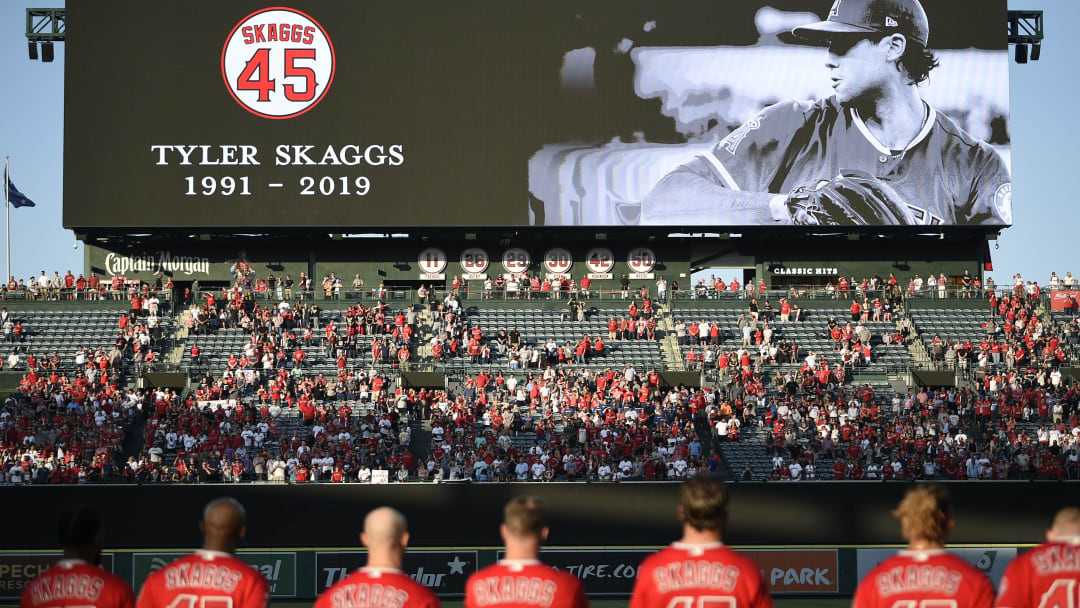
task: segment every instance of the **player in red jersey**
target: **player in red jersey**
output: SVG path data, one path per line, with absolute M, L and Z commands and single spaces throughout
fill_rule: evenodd
M 105 608 L 132 608 L 134 604 L 134 594 L 130 585 L 122 579 L 104 571 L 99 566 L 103 542 L 103 523 L 98 513 L 90 508 L 65 512 L 61 517 L 59 525 L 59 541 L 63 551 L 62 559 L 39 575 L 25 588 L 20 601 L 20 608 L 63 608 L 69 606 Z
M 315 608 L 438 608 L 438 598 L 425 586 L 409 578 L 402 569 L 408 544 L 408 527 L 404 515 L 386 506 L 381 506 L 364 517 L 364 531 L 360 533 L 360 539 L 367 549 L 367 564 L 327 590 L 315 600 Z
M 943 550 L 948 534 L 954 524 L 947 490 L 941 485 L 919 485 L 909 489 L 893 514 L 901 521 L 902 534 L 908 542 L 908 548 L 887 559 L 871 570 L 858 586 L 852 606 L 856 608 L 989 608 L 993 605 L 994 590 L 990 580 L 966 561 Z
M 1080 605 L 1080 508 L 1070 507 L 1059 511 L 1046 535 L 1047 542 L 1020 555 L 1009 564 L 1002 579 L 998 596 L 995 604 L 996 608 L 1075 608 Z
M 510 501 L 504 508 L 504 520 L 499 530 L 506 548 L 504 559 L 473 574 L 466 583 L 465 608 L 487 608 L 491 607 L 510 608 L 588 608 L 588 601 L 581 582 L 571 574 L 556 570 L 540 562 L 538 558 L 540 546 L 547 538 L 549 531 L 546 522 L 544 505 L 539 499 L 531 497 L 518 497 Z
M 370 512 L 365 518 L 361 541 L 368 550 L 366 566 L 355 571 L 320 595 L 313 608 L 440 608 L 439 599 L 427 588 L 413 580 L 401 570 L 409 538 L 406 519 L 401 513 L 388 507 L 380 507 Z
M 683 525 L 683 539 L 645 559 L 639 568 L 629 608 L 771 608 L 773 603 L 760 569 L 756 564 L 723 544 L 722 537 L 728 518 L 728 492 L 721 481 L 701 476 L 689 479 L 681 486 L 678 516 Z
M 232 498 L 220 498 L 208 503 L 200 527 L 204 537 L 203 549 L 176 560 L 150 575 L 141 588 L 136 608 L 266 608 L 268 604 L 268 583 L 261 573 L 233 555 L 246 532 L 246 514 L 242 505 Z

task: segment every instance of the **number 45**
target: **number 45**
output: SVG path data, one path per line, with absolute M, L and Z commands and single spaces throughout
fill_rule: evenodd
M 228 596 L 200 596 L 192 594 L 180 594 L 169 604 L 167 608 L 233 608 L 233 599 Z
M 270 94 L 276 87 L 276 81 L 270 78 L 270 48 L 257 49 L 237 78 L 236 90 L 250 90 L 259 91 L 258 101 L 263 102 L 270 101 Z M 313 69 L 306 67 L 299 67 L 294 64 L 297 59 L 316 59 L 316 49 L 284 49 L 284 77 L 303 77 L 305 85 L 301 92 L 292 84 L 285 84 L 283 88 L 286 99 L 296 102 L 306 102 L 314 98 L 316 92 L 315 73 Z M 259 75 L 257 79 L 254 78 L 256 70 Z
M 737 603 L 735 598 L 731 596 L 677 596 L 672 598 L 666 608 L 737 608 Z

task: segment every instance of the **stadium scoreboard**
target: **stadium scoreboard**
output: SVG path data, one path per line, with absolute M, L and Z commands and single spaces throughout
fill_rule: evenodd
M 530 1 L 510 4 L 493 0 L 297 1 L 279 5 L 262 2 L 119 1 L 106 3 L 70 1 L 66 67 L 64 226 L 77 229 L 260 229 L 331 228 L 333 232 L 394 228 L 571 226 L 590 227 L 686 226 L 688 217 L 647 207 L 648 196 L 667 175 L 696 158 L 753 147 L 762 110 L 781 99 L 827 98 L 832 92 L 822 49 L 791 37 L 791 28 L 837 12 L 831 0 Z M 931 24 L 930 46 L 939 52 L 943 70 L 922 89 L 924 98 L 1007 159 L 1008 63 L 1004 0 L 959 0 L 948 3 L 924 1 Z M 1003 182 L 989 192 L 997 223 L 1011 218 L 1011 184 Z M 968 219 L 927 212 L 919 223 L 965 223 Z M 953 177 L 928 173 L 918 187 L 955 181 Z M 750 214 L 724 220 L 730 226 L 755 224 Z M 705 213 L 689 223 L 718 224 Z M 723 153 L 714 170 L 725 175 Z

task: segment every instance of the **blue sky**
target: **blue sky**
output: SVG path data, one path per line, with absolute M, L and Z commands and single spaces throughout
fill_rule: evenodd
M 1075 232 L 1065 199 L 1076 195 L 1078 174 L 1073 143 L 1080 140 L 1080 117 L 1073 113 L 1080 93 L 1075 64 L 1080 57 L 1080 37 L 1066 34 L 1065 23 L 1080 23 L 1080 0 L 1009 0 L 1011 9 L 1045 9 L 1048 35 L 1040 62 L 1011 66 L 1014 209 L 1014 227 L 1005 231 L 993 255 L 995 270 L 991 275 L 1000 283 L 1017 272 L 1043 283 L 1051 273 L 1080 272 L 1080 256 L 1059 253 L 1071 245 Z M 58 44 L 54 63 L 29 62 L 25 37 L 25 7 L 43 5 L 62 6 L 63 2 L 24 2 L 5 0 L 0 3 L 0 74 L 4 75 L 5 92 L 0 97 L 0 155 L 11 156 L 11 173 L 20 190 L 37 202 L 38 206 L 11 211 L 11 268 L 16 277 L 24 278 L 43 269 L 80 272 L 83 266 L 83 247 L 74 248 L 74 235 L 61 227 L 63 160 L 63 91 L 64 47 Z M 100 179 L 124 179 L 120 171 Z

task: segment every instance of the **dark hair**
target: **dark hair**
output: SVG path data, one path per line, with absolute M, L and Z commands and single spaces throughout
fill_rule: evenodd
M 928 80 L 931 71 L 941 65 L 937 56 L 917 41 L 905 36 L 906 44 L 905 52 L 897 63 L 897 71 L 906 71 L 910 79 L 909 84 L 918 85 Z M 887 35 L 880 35 L 875 42 L 880 42 Z
M 65 511 L 60 517 L 58 529 L 58 536 L 59 544 L 63 547 L 83 547 L 92 543 L 103 527 L 102 519 L 96 511 L 90 508 L 81 508 L 79 509 Z
M 712 530 L 723 532 L 728 518 L 728 495 L 723 482 L 717 479 L 704 476 L 698 476 L 685 481 L 680 488 L 680 502 L 682 509 L 682 518 L 684 522 L 699 531 Z
M 902 68 L 906 71 L 910 78 L 910 84 L 916 85 L 925 82 L 929 77 L 931 71 L 941 65 L 935 54 L 918 43 L 909 40 L 907 47 L 897 66 L 898 71 Z

